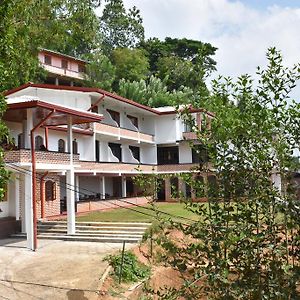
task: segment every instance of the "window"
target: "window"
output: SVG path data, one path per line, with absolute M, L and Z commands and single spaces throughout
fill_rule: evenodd
M 25 147 L 24 134 L 22 133 L 21 132 L 18 136 L 18 149 L 24 149 Z
M 44 63 L 48 65 L 52 65 L 52 57 L 48 55 L 45 55 L 44 58 Z
M 64 69 L 68 69 L 68 61 L 63 59 L 61 62 L 61 67 Z
M 100 144 L 99 140 L 95 140 L 95 154 L 96 162 L 99 162 L 100 160 Z
M 179 152 L 178 147 L 158 147 L 157 150 L 157 156 L 158 164 L 162 165 L 163 164 L 178 164 L 179 162 Z
M 107 111 L 110 115 L 113 120 L 118 124 L 119 127 L 120 125 L 120 113 L 109 109 L 107 109 Z
M 59 139 L 58 142 L 58 152 L 64 153 L 65 151 L 65 141 L 63 139 Z
M 96 105 L 92 107 L 91 112 L 96 113 L 98 113 L 98 106 Z
M 72 143 L 73 143 L 73 154 L 78 154 L 78 144 L 75 138 Z
M 39 135 L 35 137 L 35 150 L 46 150 L 46 149 L 43 143 L 43 138 Z
M 81 64 L 79 64 L 78 67 L 78 72 L 81 73 L 86 73 L 86 69 L 85 65 Z
M 111 150 L 113 155 L 118 158 L 120 162 L 122 161 L 122 157 L 121 146 L 120 144 L 110 143 L 108 143 L 108 147 L 109 146 Z
M 54 181 L 50 180 L 48 180 L 47 182 L 46 180 L 45 187 L 45 195 L 46 201 L 52 201 L 56 199 L 56 183 Z
M 127 115 L 127 117 L 132 123 L 137 129 L 138 127 L 138 118 L 130 115 Z
M 140 148 L 135 146 L 129 146 L 130 151 L 131 151 L 133 156 L 136 160 L 140 161 Z

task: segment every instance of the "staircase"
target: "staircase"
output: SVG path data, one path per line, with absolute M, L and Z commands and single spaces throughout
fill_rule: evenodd
M 64 221 L 38 221 L 38 239 L 57 239 L 69 241 L 78 241 L 101 242 L 105 242 L 109 243 L 126 241 L 128 243 L 135 243 L 139 242 L 142 238 L 145 231 L 152 223 L 138 223 L 116 222 L 76 222 L 76 233 L 73 235 L 67 235 L 67 223 Z

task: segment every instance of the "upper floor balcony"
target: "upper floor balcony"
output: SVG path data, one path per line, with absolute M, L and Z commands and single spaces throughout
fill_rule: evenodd
M 35 155 L 36 163 L 39 164 L 69 165 L 70 163 L 70 153 L 63 152 L 49 151 L 42 151 L 36 150 Z M 32 158 L 30 149 L 19 149 L 13 150 L 5 151 L 4 156 L 4 163 L 25 164 L 31 164 Z M 79 154 L 73 154 L 73 163 L 79 163 Z
M 139 144 L 140 142 L 147 143 L 154 143 L 154 137 L 153 135 L 144 133 L 130 129 L 118 127 L 115 126 L 102 123 L 95 123 L 94 126 L 94 132 L 98 133 L 102 135 L 110 136 L 115 137 L 119 140 L 122 139 L 133 140 L 138 142 Z
M 82 80 L 85 78 L 85 74 L 81 72 L 76 71 L 71 69 L 67 69 L 60 67 L 52 65 L 47 65 L 49 64 L 42 63 L 43 68 L 50 73 L 62 76 L 73 78 L 77 79 Z

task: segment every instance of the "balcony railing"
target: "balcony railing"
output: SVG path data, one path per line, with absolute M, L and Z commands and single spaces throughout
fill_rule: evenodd
M 94 171 L 92 172 L 114 173 L 118 173 L 118 172 L 122 173 L 126 172 L 133 173 L 137 173 L 142 172 L 151 173 L 156 171 L 156 167 L 155 165 L 145 164 L 125 163 L 121 162 L 101 162 L 83 161 L 79 161 L 80 169 Z
M 139 141 L 141 142 L 154 143 L 154 136 L 150 134 L 143 133 L 128 129 L 119 127 L 115 127 L 111 125 L 100 123 L 95 123 L 95 125 L 94 129 L 96 133 L 100 133 L 106 135 L 115 136 L 119 138 L 129 139 Z
M 195 140 L 197 139 L 197 135 L 196 132 L 183 132 L 182 135 L 184 140 Z
M 44 69 L 51 73 L 52 73 L 68 77 L 70 77 L 78 79 L 84 79 L 84 73 L 80 73 L 76 71 L 62 68 L 60 67 L 55 66 L 46 64 L 43 63 L 43 65 Z
M 59 164 L 66 165 L 70 163 L 70 155 L 69 153 L 65 153 L 50 151 L 35 151 L 35 155 L 36 163 L 53 164 Z M 16 150 L 6 151 L 4 155 L 4 161 L 7 163 L 31 163 L 31 150 L 29 149 L 18 149 L 20 150 Z M 73 162 L 74 162 L 78 163 L 79 159 L 79 154 L 73 154 Z

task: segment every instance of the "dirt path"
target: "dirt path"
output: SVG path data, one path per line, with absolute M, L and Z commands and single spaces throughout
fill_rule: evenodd
M 50 299 L 60 300 L 61 299 L 80 300 L 87 299 L 89 300 L 98 299 L 99 280 L 107 267 L 107 263 L 102 261 L 103 257 L 121 248 L 123 244 L 76 242 L 55 241 L 43 240 L 39 241 L 39 250 L 35 252 L 27 250 L 25 241 L 15 240 L 10 239 L 8 240 L 0 240 L 0 299 L 25 300 L 41 299 L 45 300 Z

